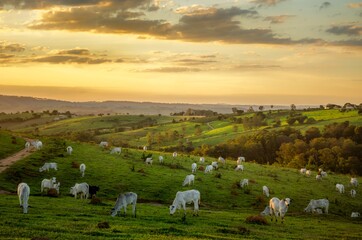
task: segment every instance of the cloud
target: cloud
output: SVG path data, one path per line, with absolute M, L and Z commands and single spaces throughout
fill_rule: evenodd
M 90 55 L 90 51 L 88 49 L 84 49 L 76 48 L 74 49 L 65 50 L 61 50 L 57 53 L 60 54 L 78 55 Z
M 338 26 L 333 26 L 330 28 L 326 30 L 326 32 L 331 33 L 337 35 L 343 35 L 354 36 L 358 36 L 362 35 L 362 28 L 361 26 L 353 25 L 342 25 Z
M 358 9 L 356 8 L 361 8 L 362 6 L 362 2 L 360 3 L 350 3 L 347 5 L 349 8 Z
M 111 60 L 103 58 L 83 57 L 78 56 L 62 55 L 56 55 L 52 56 L 44 56 L 31 59 L 29 59 L 29 62 L 38 62 L 56 64 L 70 64 L 74 63 L 79 64 L 99 64 L 109 62 L 111 62 Z
M 160 68 L 155 68 L 142 70 L 142 72 L 153 72 L 168 73 L 172 73 L 189 72 L 199 72 L 202 70 L 198 68 L 180 67 L 162 67 Z
M 277 24 L 283 23 L 288 19 L 296 16 L 292 15 L 280 15 L 278 16 L 269 16 L 264 18 L 264 21 L 270 21 L 270 23 Z
M 253 0 L 249 2 L 256 4 L 257 4 L 258 7 L 265 6 L 274 6 L 280 3 L 281 2 L 286 1 L 284 0 Z
M 21 44 L 15 43 L 11 43 L 3 41 L 0 41 L 0 53 L 11 52 L 23 52 L 25 50 L 25 46 Z
M 323 2 L 319 8 L 319 10 L 325 9 L 330 7 L 331 5 L 331 3 L 329 2 Z
M 145 6 L 151 1 L 147 0 L 51 0 L 53 1 L 47 0 L 26 0 L 22 1 L 18 0 L 0 0 L 0 9 L 12 9 L 10 8 L 19 9 L 47 9 L 52 7 L 61 6 L 66 6 L 70 7 L 77 6 L 106 6 L 114 8 L 126 9 L 130 9 Z
M 11 58 L 15 56 L 14 54 L 10 54 L 0 53 L 0 59 L 4 59 Z
M 183 15 L 190 15 L 188 16 L 197 15 L 201 15 L 213 13 L 218 9 L 214 7 L 205 7 L 201 5 L 193 4 L 195 5 L 187 6 L 183 6 L 178 8 L 173 12 Z
M 281 68 L 281 66 L 280 65 L 260 64 L 241 64 L 243 65 L 239 65 L 235 67 L 234 66 L 234 70 L 265 70 L 270 69 Z
M 207 64 L 214 63 L 218 62 L 216 60 L 212 60 L 198 59 L 186 58 L 188 59 L 182 59 L 176 60 L 173 62 L 183 65 L 202 65 Z

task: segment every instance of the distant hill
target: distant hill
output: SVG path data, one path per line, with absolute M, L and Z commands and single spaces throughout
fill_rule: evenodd
M 88 102 L 73 102 L 57 100 L 45 99 L 29 97 L 0 95 L 0 112 L 11 113 L 28 111 L 32 110 L 36 112 L 48 110 L 57 110 L 61 112 L 69 111 L 73 113 L 80 114 L 118 113 L 125 114 L 148 114 L 146 115 L 157 114 L 168 115 L 172 113 L 184 111 L 188 109 L 201 110 L 209 110 L 224 114 L 228 113 L 232 113 L 232 108 L 235 108 L 246 111 L 251 106 L 252 106 L 254 110 L 258 110 L 259 105 L 246 105 L 212 104 L 198 104 L 176 103 L 165 103 L 143 102 L 120 101 Z M 290 109 L 290 106 L 283 106 L 273 106 L 273 109 Z M 264 110 L 270 109 L 270 106 L 264 106 Z M 297 106 L 300 107 L 309 107 L 307 106 Z

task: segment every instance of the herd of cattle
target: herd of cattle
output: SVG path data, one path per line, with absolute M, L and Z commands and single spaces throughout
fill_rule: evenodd
M 200 200 L 200 192 L 196 189 L 184 191 L 178 191 L 172 204 L 169 209 L 171 216 L 178 209 L 184 208 L 184 216 L 186 216 L 186 204 L 194 203 L 194 214 L 198 215 Z M 291 198 L 280 199 L 276 197 L 269 199 L 269 204 L 260 215 L 267 216 L 271 216 L 272 221 L 275 216 L 275 220 L 280 217 L 282 223 L 292 200 Z M 120 193 L 114 207 L 111 211 L 111 216 L 115 216 L 123 207 L 125 215 L 127 210 L 127 205 L 132 205 L 132 215 L 136 217 L 137 194 L 132 192 Z M 76 199 L 78 194 L 85 199 L 96 194 L 99 189 L 99 186 L 90 186 L 86 183 L 77 183 L 70 188 L 70 192 Z M 304 210 L 306 213 L 328 214 L 329 204 L 328 199 L 312 199 Z M 19 183 L 17 191 L 19 198 L 20 205 L 23 209 L 23 213 L 27 213 L 28 209 L 28 201 L 30 193 L 30 187 L 25 183 Z M 46 189 L 55 189 L 59 195 L 60 182 L 57 182 L 54 176 L 52 179 L 44 179 L 41 183 L 41 193 Z M 182 186 L 194 184 L 195 178 L 195 173 L 197 169 L 197 163 L 192 163 L 191 168 L 192 174 L 186 176 L 183 182 Z M 206 175 L 218 168 L 218 162 L 225 164 L 225 159 L 219 156 L 218 161 L 214 161 L 203 170 Z M 51 169 L 57 170 L 57 163 L 45 163 L 39 170 L 39 172 L 48 171 Z M 36 149 L 40 149 L 43 145 L 41 141 L 35 141 L 33 142 L 28 142 L 24 145 L 28 151 L 32 145 Z M 239 157 L 236 162 L 235 171 L 244 171 L 244 166 L 241 164 L 246 161 L 244 157 Z M 319 169 L 316 179 L 317 180 L 327 177 L 327 173 L 323 169 Z M 268 199 L 270 195 L 268 186 L 262 186 L 262 192 Z M 312 171 L 305 168 L 301 168 L 300 173 L 310 177 Z M 336 184 L 336 189 L 340 194 L 344 193 L 344 184 Z M 357 188 L 358 184 L 357 178 L 351 178 L 350 182 L 350 186 Z M 83 162 L 79 167 L 81 176 L 84 177 L 86 167 Z M 250 180 L 244 179 L 240 181 L 240 188 L 248 186 Z M 121 154 L 121 147 L 116 147 L 111 150 L 110 154 Z M 108 143 L 103 141 L 98 145 L 103 148 L 108 147 Z M 67 154 L 71 155 L 73 150 L 71 146 L 66 147 Z M 352 212 L 350 217 L 360 217 L 360 212 Z M 146 164 L 152 164 L 152 157 L 144 159 Z M 356 193 L 356 189 L 351 189 L 350 193 L 351 197 L 355 197 Z M 162 165 L 164 160 L 163 156 L 159 156 L 159 161 Z M 200 157 L 200 163 L 204 163 L 206 158 Z M 172 156 L 177 158 L 177 152 L 173 152 Z M 146 151 L 148 147 L 144 146 L 142 150 Z

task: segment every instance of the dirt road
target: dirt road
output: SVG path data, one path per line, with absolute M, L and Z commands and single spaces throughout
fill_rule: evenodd
M 28 150 L 24 148 L 24 149 L 4 159 L 1 159 L 0 162 L 0 173 L 4 171 L 6 169 L 11 165 L 17 161 L 21 159 L 26 157 L 32 153 L 32 151 L 26 151 Z

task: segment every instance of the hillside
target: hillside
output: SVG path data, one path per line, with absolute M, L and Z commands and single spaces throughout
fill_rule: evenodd
M 154 115 L 159 114 L 166 115 L 170 115 L 170 113 L 182 112 L 188 109 L 209 110 L 224 114 L 225 113 L 231 113 L 233 108 L 244 109 L 244 110 L 248 109 L 251 105 L 240 105 L 218 104 L 197 104 L 175 103 L 164 103 L 142 102 L 120 101 L 88 102 L 74 102 L 46 99 L 42 99 L 30 97 L 24 97 L 0 95 L 0 112 L 11 113 L 29 111 L 40 112 L 48 110 L 52 111 L 55 109 L 61 112 L 69 111 L 73 113 L 81 115 L 88 114 L 112 113 L 125 114 L 132 114 L 139 115 L 137 114 Z M 273 109 L 289 109 L 289 106 L 274 106 Z M 253 108 L 256 109 L 260 106 L 254 105 Z M 309 106 L 300 106 L 302 108 Z M 268 109 L 267 105 L 264 109 Z
M 316 181 L 313 174 L 310 178 L 303 176 L 296 170 L 271 166 L 264 166 L 248 162 L 244 164 L 245 172 L 234 172 L 235 161 L 228 159 L 227 164 L 210 174 L 205 174 L 201 171 L 196 171 L 196 180 L 193 186 L 181 187 L 184 177 L 191 172 L 191 162 L 198 162 L 198 157 L 180 154 L 175 160 L 170 154 L 150 151 L 146 152 L 152 154 L 155 160 L 153 166 L 145 165 L 141 159 L 143 152 L 124 148 L 121 156 L 109 154 L 109 150 L 103 150 L 99 146 L 52 139 L 43 139 L 45 148 L 17 163 L 0 175 L 0 189 L 15 192 L 18 182 L 27 182 L 31 188 L 29 215 L 23 216 L 18 206 L 17 197 L 13 195 L 0 195 L 0 205 L 2 230 L 0 236 L 5 237 L 41 237 L 69 239 L 133 238 L 142 239 L 237 239 L 241 237 L 268 239 L 297 239 L 313 237 L 315 239 L 334 239 L 343 238 L 356 239 L 361 235 L 360 219 L 352 220 L 349 216 L 352 210 L 362 212 L 362 195 L 358 193 L 355 199 L 348 196 L 349 186 L 349 176 L 328 172 L 328 176 L 320 182 Z M 284 225 L 274 223 L 266 226 L 255 225 L 246 222 L 246 217 L 257 214 L 263 210 L 268 200 L 261 191 L 263 185 L 267 185 L 271 190 L 271 196 L 290 197 L 294 200 L 288 211 Z M 201 192 L 200 217 L 192 217 L 189 209 L 186 222 L 181 221 L 181 213 L 169 217 L 168 208 L 178 190 L 197 189 Z M 129 215 L 125 218 L 110 217 L 109 212 L 118 194 L 127 191 L 133 191 L 139 195 L 138 218 L 132 219 Z M 86 182 L 93 185 L 99 185 L 101 190 L 98 195 L 104 202 L 100 205 L 90 205 L 84 200 L 76 200 L 68 194 L 68 189 L 77 182 Z M 331 204 L 329 215 L 310 215 L 303 212 L 310 199 L 328 198 Z M 60 196 L 56 199 L 40 195 L 40 183 L 43 178 L 50 178 L 54 176 L 61 182 Z M 57 162 L 59 170 L 39 173 L 38 168 L 45 162 Z M 72 162 L 85 163 L 87 167 L 84 179 L 80 177 L 79 169 L 72 167 Z M 335 191 L 335 183 L 343 183 L 346 187 L 346 194 L 340 194 Z M 249 178 L 250 184 L 247 189 L 238 188 L 238 184 L 242 178 Z M 109 222 L 110 229 L 97 229 L 98 222 Z M 74 150 L 72 156 L 66 155 L 65 150 L 66 145 L 72 145 Z M 161 153 L 165 158 L 165 164 L 161 165 L 156 160 Z M 205 165 L 216 159 L 207 157 Z M 53 224 L 44 224 L 49 221 Z M 302 230 L 303 236 L 299 235 Z

